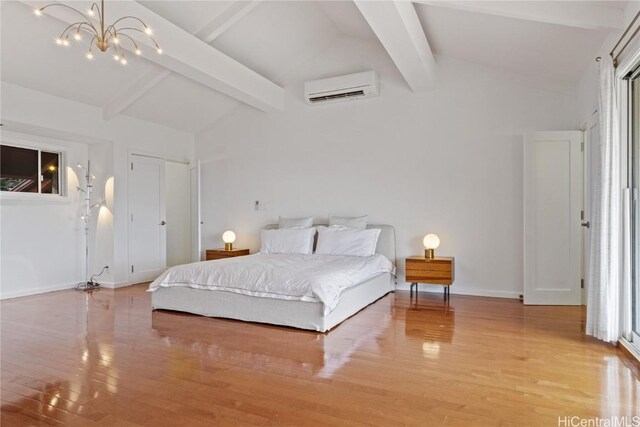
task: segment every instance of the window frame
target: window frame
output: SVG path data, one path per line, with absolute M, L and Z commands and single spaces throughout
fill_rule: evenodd
M 640 146 L 636 145 L 639 130 L 634 128 L 634 119 L 633 115 L 638 107 L 632 104 L 635 98 L 632 92 L 633 87 L 632 80 L 640 79 L 640 49 L 616 70 L 616 77 L 619 84 L 620 131 L 622 155 L 623 176 L 622 183 L 628 190 L 628 204 L 622 215 L 628 216 L 628 224 L 623 225 L 624 238 L 628 239 L 628 250 L 623 240 L 623 258 L 627 259 L 629 265 L 623 265 L 623 276 L 628 275 L 630 283 L 629 306 L 623 306 L 625 310 L 630 309 L 631 330 L 628 336 L 623 336 L 619 339 L 623 345 L 628 344 L 628 348 L 633 350 L 634 355 L 640 354 L 640 336 L 636 327 L 640 310 L 640 286 L 637 282 L 640 278 L 640 271 L 636 261 L 639 251 L 637 238 L 639 225 L 636 220 L 639 203 L 636 184 L 640 178 L 640 170 L 636 164 L 640 159 Z M 625 319 L 625 314 L 621 312 L 621 320 Z
M 67 150 L 61 146 L 50 144 L 37 142 L 25 141 L 3 135 L 0 141 L 0 145 L 2 145 L 19 148 L 33 150 L 38 152 L 38 178 L 41 176 L 41 152 L 57 153 L 59 157 L 58 160 L 58 194 L 42 193 L 41 190 L 42 181 L 38 179 L 38 192 L 22 192 L 0 191 L 0 198 L 4 200 L 33 200 L 40 201 L 44 200 L 59 201 L 67 201 L 69 196 L 67 186 L 68 179 L 66 171 L 67 165 Z

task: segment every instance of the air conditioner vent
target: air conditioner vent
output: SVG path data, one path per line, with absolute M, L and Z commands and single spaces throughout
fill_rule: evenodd
M 333 94 L 334 95 L 314 96 L 309 98 L 309 101 L 312 103 L 327 101 L 342 98 L 347 98 L 360 96 L 364 96 L 365 92 L 362 90 L 355 91 Z
M 305 98 L 308 103 L 313 104 L 329 103 L 349 100 L 362 99 L 368 97 L 379 96 L 378 81 L 377 74 L 373 71 L 359 73 L 319 80 L 306 82 L 305 85 Z

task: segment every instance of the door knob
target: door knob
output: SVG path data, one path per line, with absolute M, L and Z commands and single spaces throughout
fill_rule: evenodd
M 165 224 L 166 226 L 166 221 L 161 221 L 160 225 L 164 226 Z
M 582 221 L 581 226 L 588 228 L 590 228 L 590 221 L 585 221 L 587 222 L 583 222 Z

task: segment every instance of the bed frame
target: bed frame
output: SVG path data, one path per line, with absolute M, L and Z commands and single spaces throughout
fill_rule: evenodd
M 218 317 L 287 326 L 304 329 L 326 332 L 386 294 L 395 290 L 395 275 L 385 272 L 351 287 L 344 291 L 336 308 L 325 316 L 322 303 L 266 298 L 215 290 L 207 290 L 179 287 L 161 288 L 152 293 L 152 308 L 187 312 L 212 317 Z M 376 251 L 391 260 L 396 265 L 395 229 L 389 225 L 370 225 L 366 228 L 377 228 L 381 229 Z M 265 229 L 275 229 L 278 225 L 268 225 Z

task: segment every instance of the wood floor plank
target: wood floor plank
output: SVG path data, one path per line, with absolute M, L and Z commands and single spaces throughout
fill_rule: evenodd
M 131 287 L 87 293 L 66 291 L 1 301 L 0 395 L 2 399 L 1 422 L 3 426 L 44 425 L 157 426 L 191 425 L 380 426 L 424 425 L 469 426 L 555 426 L 559 416 L 600 417 L 640 415 L 640 378 L 620 357 L 619 349 L 585 336 L 583 307 L 528 307 L 515 300 L 460 296 L 454 295 L 448 304 L 436 295 L 420 293 L 418 300 L 401 291 L 384 297 L 327 334 L 163 311 L 153 312 L 144 284 Z

